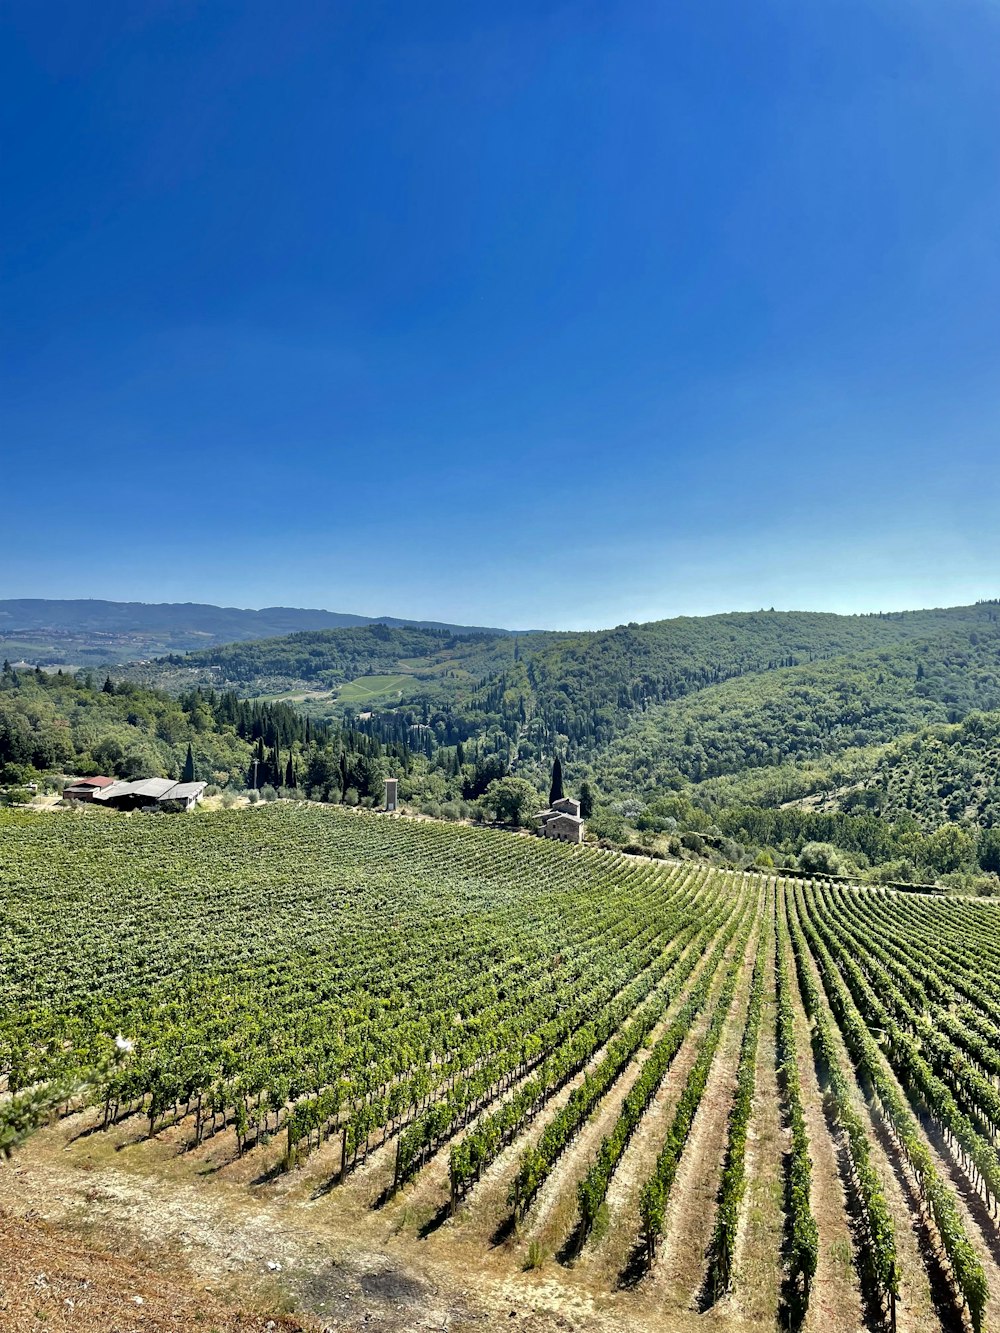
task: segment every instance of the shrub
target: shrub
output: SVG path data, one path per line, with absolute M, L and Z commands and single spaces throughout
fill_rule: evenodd
M 543 1266 L 545 1257 L 538 1240 L 533 1240 L 529 1244 L 526 1261 L 524 1266 L 526 1271 L 539 1269 Z
M 845 868 L 847 860 L 839 850 L 830 843 L 810 842 L 803 847 L 798 858 L 798 866 L 808 873 L 838 875 L 850 873 Z

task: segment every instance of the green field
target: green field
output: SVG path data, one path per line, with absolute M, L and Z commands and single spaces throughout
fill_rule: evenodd
M 143 1168 L 164 1170 L 163 1141 L 209 1175 L 248 1161 L 254 1190 L 284 1177 L 366 1243 L 433 1244 L 429 1253 L 461 1265 L 508 1237 L 490 1261 L 496 1280 L 515 1284 L 540 1266 L 564 1298 L 600 1299 L 626 1327 L 688 1327 L 693 1290 L 723 1328 L 798 1325 L 809 1307 L 836 1311 L 842 1327 L 882 1328 L 897 1303 L 913 1328 L 994 1328 L 1000 1117 L 1000 918 L 994 902 L 903 895 L 660 862 L 480 829 L 332 808 L 283 804 L 170 818 L 0 812 L 0 1145 L 32 1158 L 31 1127 L 56 1111 L 88 1171 L 100 1130 L 122 1151 L 161 1144 Z
M 317 705 L 322 704 L 350 704 L 360 706 L 376 702 L 397 701 L 402 691 L 414 689 L 415 683 L 413 674 L 379 674 L 365 675 L 330 688 L 296 686 L 276 692 L 256 696 L 272 702 L 285 702 Z
M 372 675 L 359 677 L 343 684 L 337 691 L 338 702 L 357 704 L 369 703 L 397 695 L 403 690 L 414 685 L 413 677 L 406 674 Z

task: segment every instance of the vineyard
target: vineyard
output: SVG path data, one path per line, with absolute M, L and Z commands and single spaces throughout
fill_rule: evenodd
M 505 833 L 333 808 L 285 804 L 181 819 L 0 813 L 0 1154 L 45 1173 L 122 1171 L 247 1197 L 293 1239 L 307 1204 L 310 1235 L 376 1248 L 489 1313 L 530 1311 L 536 1328 L 688 1328 L 709 1315 L 724 1328 L 1000 1329 L 1000 920 L 991 901 L 923 897 L 656 861 Z M 0 1166 L 0 1209 L 23 1205 L 17 1173 Z

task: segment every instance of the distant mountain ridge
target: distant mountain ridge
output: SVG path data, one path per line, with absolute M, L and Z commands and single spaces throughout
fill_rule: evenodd
M 463 626 L 434 621 L 383 616 L 368 616 L 317 609 L 278 607 L 255 609 L 216 606 L 209 604 L 120 602 L 96 599 L 0 599 L 0 654 L 52 666 L 58 664 L 83 665 L 125 661 L 199 649 L 234 642 L 277 637 L 297 632 L 383 624 L 392 627 L 439 629 L 454 633 L 505 636 L 512 632 L 499 627 Z

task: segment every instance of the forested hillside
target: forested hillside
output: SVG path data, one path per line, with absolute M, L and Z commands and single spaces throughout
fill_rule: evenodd
M 307 788 L 320 798 L 352 796 L 353 801 L 381 793 L 387 754 L 395 770 L 406 769 L 408 754 L 392 746 L 387 751 L 377 739 L 328 723 L 312 721 L 288 705 L 243 700 L 233 693 L 195 690 L 175 697 L 128 682 L 97 681 L 93 676 L 18 670 L 5 663 L 0 674 L 0 782 L 17 789 L 19 784 L 65 774 L 102 774 L 124 778 L 180 776 L 190 748 L 196 778 L 239 792 L 252 783 L 258 788 L 287 788 L 305 795 Z
M 891 821 L 910 816 L 928 831 L 947 821 L 1000 827 L 1000 789 L 996 788 L 1000 765 L 1000 712 L 987 713 L 972 711 L 959 724 L 930 726 L 881 750 L 869 773 L 854 784 L 833 791 L 821 803 L 828 808 L 849 811 L 870 810 Z
M 585 634 L 546 634 L 514 639 L 368 626 L 229 645 L 152 664 L 146 676 L 163 684 L 215 683 L 248 693 L 294 685 L 336 687 L 367 674 L 401 672 L 405 678 L 398 700 L 377 709 L 381 726 L 401 736 L 428 725 L 438 745 L 479 738 L 499 742 L 524 762 L 560 751 L 571 760 L 600 766 L 605 789 L 631 793 L 819 758 L 891 740 L 930 722 L 955 722 L 971 709 L 1000 707 L 1000 630 L 995 603 L 966 608 L 857 617 L 804 613 L 758 612 L 656 622 Z
M 510 744 L 547 749 L 557 742 L 583 758 L 597 752 L 626 730 L 637 715 L 738 677 L 781 670 L 858 652 L 893 649 L 901 643 L 932 642 L 944 634 L 971 635 L 997 627 L 997 605 L 851 617 L 819 613 L 756 612 L 651 622 L 586 633 L 547 633 L 510 637 L 373 626 L 294 635 L 173 656 L 127 672 L 131 677 L 176 689 L 198 684 L 237 688 L 249 694 L 321 687 L 331 691 L 360 676 L 399 672 L 404 678 L 391 707 L 404 727 L 427 722 L 425 706 L 432 708 L 439 739 L 448 743 L 499 734 Z
M 508 635 L 486 632 L 391 626 L 381 623 L 326 631 L 302 632 L 275 638 L 227 644 L 183 655 L 173 654 L 143 666 L 130 668 L 122 675 L 170 687 L 213 684 L 258 693 L 294 690 L 298 688 L 333 690 L 357 677 L 381 674 L 403 674 L 408 678 L 407 697 L 424 697 L 438 678 L 449 680 L 448 698 L 460 698 L 462 686 L 496 673 L 515 661 L 517 640 Z
M 662 705 L 643 709 L 605 756 L 605 770 L 614 787 L 651 788 L 679 778 L 697 783 L 704 779 L 839 754 L 848 749 L 890 741 L 929 722 L 954 722 L 972 709 L 1000 709 L 1000 626 L 991 622 L 970 633 L 964 629 L 768 673 L 759 673 Z

